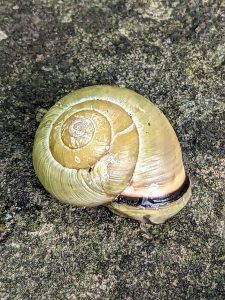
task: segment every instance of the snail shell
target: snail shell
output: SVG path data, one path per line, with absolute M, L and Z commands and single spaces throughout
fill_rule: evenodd
M 125 217 L 130 217 L 144 222 L 161 223 L 175 214 L 183 208 L 191 196 L 190 182 L 185 172 L 182 157 L 181 149 L 174 130 L 162 112 L 148 100 L 133 91 L 123 88 L 108 86 L 92 86 L 75 91 L 66 96 L 56 103 L 47 113 L 42 120 L 36 133 L 33 150 L 33 165 L 39 179 L 47 191 L 60 201 L 79 206 L 93 207 L 100 205 L 106 205 L 114 212 Z

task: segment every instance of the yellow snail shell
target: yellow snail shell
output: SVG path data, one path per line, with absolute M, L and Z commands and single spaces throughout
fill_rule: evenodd
M 106 205 L 114 212 L 122 216 L 136 219 L 143 222 L 162 223 L 182 209 L 186 204 L 191 196 L 191 189 L 189 180 L 184 169 L 181 150 L 177 137 L 171 125 L 161 111 L 148 100 L 135 92 L 128 89 L 110 86 L 93 86 L 81 89 L 71 93 L 60 100 L 49 110 L 42 120 L 36 133 L 33 150 L 33 160 L 34 168 L 39 179 L 47 191 L 60 201 L 79 206 L 93 207 L 100 205 Z

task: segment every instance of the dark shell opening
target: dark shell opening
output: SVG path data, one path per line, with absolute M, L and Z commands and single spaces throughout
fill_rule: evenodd
M 132 205 L 131 206 L 147 208 L 156 208 L 175 201 L 181 198 L 186 192 L 190 186 L 190 181 L 188 176 L 186 175 L 185 181 L 184 182 L 178 190 L 170 194 L 164 195 L 166 196 L 156 198 L 144 197 L 139 198 L 135 197 L 128 197 L 121 195 L 118 196 L 114 201 L 120 204 Z

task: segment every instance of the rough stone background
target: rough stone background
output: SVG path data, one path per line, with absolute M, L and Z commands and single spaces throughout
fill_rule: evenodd
M 28 0 L 24 1 L 0 0 L 0 49 L 1 153 L 1 204 L 0 227 L 1 234 L 0 279 L 0 298 L 5 300 L 18 299 L 200 299 L 225 299 L 225 95 L 225 2 L 216 0 L 193 1 L 95 0 Z M 43 188 L 35 176 L 31 158 L 33 138 L 43 111 L 49 108 L 62 96 L 75 89 L 94 84 L 114 84 L 130 88 L 146 96 L 159 106 L 174 126 L 183 149 L 185 162 L 193 183 L 193 197 L 187 207 L 174 218 L 159 226 L 145 225 L 113 215 L 104 207 L 93 209 L 80 209 L 61 204 L 53 199 Z

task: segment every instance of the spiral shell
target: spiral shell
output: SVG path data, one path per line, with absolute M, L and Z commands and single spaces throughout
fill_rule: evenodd
M 130 217 L 143 221 L 150 221 L 154 223 L 161 223 L 179 211 L 187 202 L 191 195 L 190 185 L 184 170 L 181 151 L 175 132 L 162 112 L 149 101 L 140 95 L 128 89 L 109 86 L 94 86 L 78 90 L 68 95 L 55 104 L 47 113 L 42 120 L 36 133 L 33 151 L 33 162 L 36 173 L 43 186 L 56 198 L 63 202 L 79 206 L 91 206 L 106 205 L 114 212 L 126 217 Z M 140 199 L 139 204 L 135 206 L 127 204 L 125 199 Z M 168 198 L 173 201 L 164 201 Z

